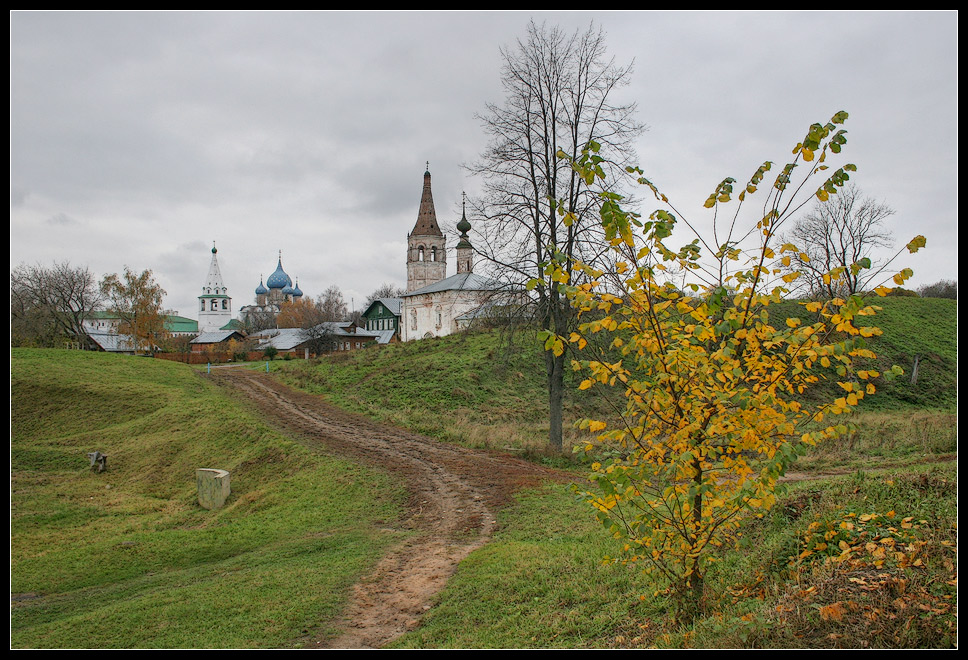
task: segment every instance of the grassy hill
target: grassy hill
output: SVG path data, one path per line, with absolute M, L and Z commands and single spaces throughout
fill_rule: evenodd
M 882 335 L 868 339 L 868 345 L 878 356 L 872 367 L 882 372 L 894 365 L 902 366 L 906 375 L 891 382 L 879 383 L 877 395 L 864 400 L 861 410 L 934 409 L 955 410 L 957 402 L 957 301 L 951 299 L 908 297 L 873 297 L 868 302 L 879 309 L 871 323 L 884 331 Z M 813 320 L 801 305 L 789 302 L 771 308 L 771 317 L 797 316 L 806 321 Z M 911 383 L 916 356 L 918 366 L 916 382 Z
M 402 495 L 383 475 L 307 451 L 254 418 L 184 365 L 138 358 L 47 350 L 13 350 L 11 365 L 11 647 L 292 647 L 341 612 L 345 592 L 397 536 L 374 522 L 396 520 Z M 804 467 L 841 470 L 842 474 L 789 485 L 766 517 L 746 522 L 741 549 L 724 553 L 709 579 L 709 614 L 687 627 L 672 624 L 661 584 L 620 563 L 601 561 L 620 550 L 566 485 L 523 493 L 514 506 L 500 513 L 500 529 L 488 545 L 469 556 L 417 628 L 394 643 L 399 647 L 559 647 L 563 648 L 688 647 L 948 647 L 957 641 L 957 464 L 944 459 L 957 449 L 956 304 L 952 301 L 881 298 L 884 335 L 870 341 L 888 365 L 916 352 L 935 367 L 921 369 L 918 383 L 879 388 L 880 404 L 858 415 L 858 433 L 803 457 Z M 353 411 L 455 442 L 527 453 L 572 469 L 578 484 L 583 470 L 543 452 L 548 426 L 541 351 L 534 339 L 522 333 L 511 346 L 497 333 L 478 333 L 338 355 L 317 362 L 273 362 L 278 376 Z M 198 467 L 220 467 L 232 472 L 233 496 L 224 510 L 208 512 L 195 505 L 194 469 Z M 583 398 L 570 382 L 565 421 L 609 413 L 608 401 Z M 108 473 L 90 473 L 85 453 L 96 449 L 108 454 Z M 841 540 L 857 551 L 838 561 Z M 836 540 L 819 552 L 825 534 Z
M 399 647 L 775 647 L 779 648 L 946 647 L 956 638 L 956 464 L 944 461 L 957 451 L 957 304 L 949 300 L 886 298 L 873 301 L 883 309 L 875 320 L 885 333 L 868 341 L 881 372 L 898 363 L 909 376 L 879 387 L 855 416 L 856 432 L 839 442 L 820 445 L 798 461 L 797 469 L 832 470 L 842 475 L 784 486 L 778 504 L 764 519 L 747 521 L 740 550 L 726 553 L 710 576 L 710 614 L 685 627 L 671 624 L 659 583 L 622 564 L 600 560 L 619 551 L 619 545 L 594 523 L 591 509 L 574 500 L 569 488 L 556 486 L 522 496 L 515 507 L 502 515 L 502 528 L 488 546 L 468 557 L 420 628 L 394 643 Z M 521 449 L 541 458 L 547 431 L 542 355 L 533 335 L 520 334 L 512 347 L 500 332 L 485 332 L 391 346 L 280 367 L 280 376 L 341 406 L 447 440 L 496 449 Z M 610 414 L 609 402 L 580 396 L 571 381 L 566 401 L 566 423 L 582 417 Z M 874 556 L 884 544 L 900 544 L 921 554 L 915 560 L 902 552 L 887 561 Z M 775 324 L 788 315 L 808 316 L 802 306 L 785 302 L 772 313 Z M 842 541 L 852 547 L 872 549 L 838 562 Z M 914 354 L 922 356 L 918 381 L 910 383 L 910 365 Z M 576 484 L 583 479 L 575 464 Z M 826 546 L 824 553 L 806 550 Z
M 82 648 L 277 647 L 291 645 L 340 613 L 349 588 L 395 537 L 372 522 L 396 519 L 402 493 L 385 476 L 333 458 L 313 454 L 279 434 L 226 398 L 185 365 L 157 360 L 72 351 L 13 349 L 11 356 L 11 646 L 15 648 L 74 647 Z M 195 468 L 212 467 L 230 470 L 233 495 L 221 511 L 205 511 L 196 504 Z M 91 473 L 86 453 L 97 450 L 108 456 L 108 472 Z
M 333 355 L 317 362 L 292 361 L 280 373 L 291 384 L 321 395 L 336 405 L 439 438 L 479 447 L 516 450 L 540 454 L 547 443 L 548 409 L 542 350 L 533 333 L 522 331 L 509 340 L 505 332 L 488 331 L 386 346 L 379 349 Z M 944 444 L 950 449 L 935 448 L 936 454 L 954 450 L 953 415 L 957 405 L 957 304 L 955 300 L 888 297 L 871 301 L 882 308 L 873 320 L 884 333 L 866 341 L 879 357 L 872 366 L 883 373 L 896 363 L 906 374 L 891 383 L 880 379 L 876 395 L 864 398 L 856 416 L 862 429 L 869 421 L 880 431 L 893 425 L 877 413 L 904 410 L 929 427 L 949 427 Z M 619 391 L 607 394 L 613 400 L 602 399 L 597 387 L 595 397 L 577 392 L 577 382 L 568 371 L 565 402 L 566 450 L 583 436 L 569 425 L 582 417 L 609 416 L 621 404 Z M 802 306 L 790 301 L 770 308 L 773 323 L 781 323 L 788 316 L 810 317 Z M 819 395 L 842 395 L 833 378 L 820 388 Z M 914 356 L 920 356 L 917 383 L 910 383 Z

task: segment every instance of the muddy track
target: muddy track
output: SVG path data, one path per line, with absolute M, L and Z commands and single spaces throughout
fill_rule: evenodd
M 355 586 L 344 621 L 338 623 L 344 632 L 336 639 L 319 638 L 303 640 L 306 646 L 318 648 L 378 648 L 415 626 L 462 559 L 487 542 L 496 527 L 495 511 L 507 503 L 514 491 L 550 480 L 568 480 L 563 474 L 502 454 L 492 454 L 450 445 L 397 428 L 380 425 L 326 404 L 321 398 L 290 389 L 263 373 L 237 367 L 214 370 L 210 377 L 221 386 L 234 390 L 263 414 L 267 422 L 313 450 L 344 455 L 401 477 L 411 496 L 403 525 L 415 531 L 403 546 L 394 548 L 378 565 L 374 573 Z

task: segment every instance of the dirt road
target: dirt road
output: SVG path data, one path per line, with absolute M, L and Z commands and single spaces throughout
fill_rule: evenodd
M 496 527 L 495 512 L 520 488 L 538 485 L 545 481 L 566 479 L 560 473 L 505 455 L 484 453 L 443 443 L 402 429 L 380 425 L 325 404 L 321 398 L 289 389 L 266 374 L 239 368 L 213 370 L 211 377 L 221 385 L 237 392 L 263 413 L 268 422 L 314 450 L 345 455 L 400 476 L 410 493 L 408 518 L 404 524 L 417 531 L 404 546 L 395 548 L 379 564 L 375 572 L 355 587 L 339 638 L 308 640 L 307 646 L 321 648 L 379 648 L 414 626 L 464 557 L 487 542 Z

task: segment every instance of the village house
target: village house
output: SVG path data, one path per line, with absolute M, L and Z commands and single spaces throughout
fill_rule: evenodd
M 402 298 L 396 298 L 381 298 L 373 301 L 361 315 L 364 320 L 366 330 L 378 334 L 377 344 L 385 344 L 400 340 L 401 313 Z

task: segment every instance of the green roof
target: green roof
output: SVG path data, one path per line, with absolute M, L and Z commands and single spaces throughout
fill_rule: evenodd
M 189 318 L 178 316 L 170 315 L 165 318 L 165 327 L 170 332 L 177 333 L 198 333 L 198 321 Z

